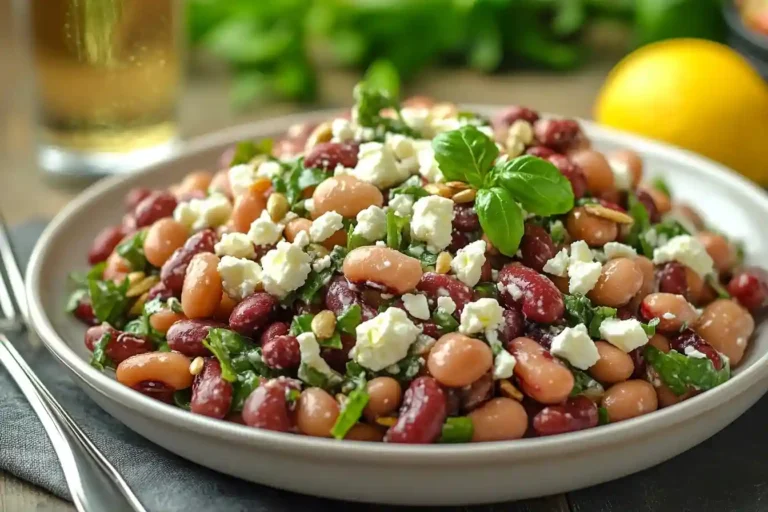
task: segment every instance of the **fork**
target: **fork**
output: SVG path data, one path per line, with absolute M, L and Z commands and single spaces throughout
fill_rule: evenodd
M 118 472 L 55 399 L 4 334 L 0 332 L 0 360 L 33 408 L 51 441 L 60 463 L 76 509 L 81 512 L 147 512 Z M 0 321 L 0 331 L 21 334 L 28 328 L 27 305 L 22 276 L 15 258 L 4 219 L 0 214 L 0 307 L 4 316 Z

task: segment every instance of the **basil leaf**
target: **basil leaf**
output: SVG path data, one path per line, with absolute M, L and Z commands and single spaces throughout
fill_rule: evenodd
M 133 271 L 143 271 L 147 265 L 147 261 L 143 247 L 145 239 L 147 234 L 147 230 L 141 230 L 129 239 L 122 242 L 116 247 L 116 252 L 128 262 Z
M 652 180 L 651 185 L 654 188 L 665 194 L 670 200 L 672 196 L 671 191 L 666 181 L 661 177 L 657 177 Z
M 334 269 L 330 267 L 318 272 L 312 271 L 303 285 L 297 290 L 296 295 L 300 300 L 307 304 L 312 304 L 320 302 L 320 293 L 322 289 L 330 280 L 333 275 Z
M 390 97 L 395 98 L 399 97 L 400 87 L 400 78 L 398 68 L 394 65 L 392 61 L 385 59 L 379 59 L 370 64 L 365 74 L 365 82 L 371 87 L 380 90 L 386 91 Z
M 567 231 L 562 221 L 558 220 L 550 224 L 549 229 L 550 236 L 554 244 L 557 245 L 564 243 L 568 235 Z
M 157 351 L 162 352 L 171 352 L 171 350 L 167 341 L 163 341 L 158 345 L 157 350 Z
M 68 298 L 66 304 L 65 308 L 65 312 L 69 313 L 73 313 L 77 308 L 80 304 L 84 298 L 88 296 L 88 292 L 87 289 L 80 288 L 73 291 Z
M 628 195 L 628 213 L 634 220 L 629 233 L 626 239 L 626 243 L 645 254 L 647 249 L 643 243 L 643 239 L 642 235 L 650 228 L 650 219 L 649 214 L 645 206 L 640 202 L 635 194 L 631 192 Z
M 546 216 L 563 214 L 571 210 L 574 205 L 574 194 L 569 180 L 551 163 L 540 158 L 529 155 L 524 155 L 496 166 L 491 174 L 492 184 L 506 188 L 526 211 L 539 215 Z
M 353 304 L 344 309 L 341 315 L 338 316 L 336 326 L 339 331 L 346 334 L 353 335 L 355 334 L 357 326 L 362 322 L 362 311 L 360 306 L 356 304 Z
M 365 82 L 359 82 L 353 90 L 353 95 L 355 102 L 353 109 L 353 118 L 360 126 L 372 128 L 386 132 L 403 134 L 415 138 L 421 138 L 419 134 L 405 123 L 402 117 L 397 99 L 387 90 L 379 89 Z M 382 116 L 381 111 L 385 109 L 393 109 L 397 114 L 397 119 Z
M 430 195 L 422 186 L 420 176 L 417 175 L 407 179 L 405 182 L 394 188 L 390 189 L 389 194 L 390 200 L 397 195 L 410 195 L 414 197 L 414 200 Z
M 477 284 L 474 288 L 475 295 L 479 298 L 486 298 L 499 299 L 499 291 L 496 284 L 492 282 L 484 282 Z
M 605 425 L 610 423 L 610 418 L 609 420 L 608 412 L 606 408 L 602 406 L 598 408 L 598 425 Z
M 123 323 L 125 315 L 129 307 L 130 300 L 126 295 L 129 285 L 129 281 L 126 277 L 121 284 L 117 284 L 110 280 L 102 281 L 94 279 L 89 280 L 88 285 L 88 289 L 94 314 L 100 322 L 107 322 L 114 327 L 121 327 Z
M 346 257 L 348 253 L 347 249 L 341 246 L 335 246 L 333 250 L 331 251 L 330 256 L 332 264 L 332 268 L 337 272 L 342 272 L 343 262 Z
M 158 297 L 145 304 L 141 316 L 127 323 L 124 329 L 124 331 L 133 333 L 147 338 L 157 347 L 161 345 L 165 340 L 165 335 L 152 327 L 150 319 L 152 315 L 166 309 L 164 302 Z
M 447 181 L 464 181 L 477 188 L 481 188 L 486 175 L 490 170 L 499 153 L 498 148 L 493 140 L 473 126 L 468 125 L 455 130 L 438 134 L 432 141 L 432 147 L 441 172 Z
M 248 348 L 245 338 L 233 331 L 221 328 L 213 328 L 208 331 L 208 335 L 203 341 L 203 345 L 210 350 L 213 354 L 220 362 L 222 379 L 232 383 L 236 382 L 237 378 L 237 372 L 234 366 L 236 357 L 245 353 Z
M 569 396 L 574 397 L 581 395 L 589 397 L 601 397 L 604 392 L 604 387 L 590 376 L 590 375 L 583 371 L 568 365 L 574 378 L 574 385 Z
M 236 144 L 232 160 L 230 162 L 230 167 L 250 162 L 255 156 L 262 155 L 267 155 L 271 154 L 273 143 L 272 139 L 266 138 L 257 142 L 249 141 L 242 141 Z
M 175 391 L 173 395 L 173 400 L 174 404 L 178 407 L 189 411 L 191 406 L 191 388 L 188 388 Z
M 660 322 L 660 318 L 653 318 L 646 324 L 641 323 L 641 327 L 649 338 L 655 335 L 656 331 L 656 327 Z
M 340 338 L 340 334 L 338 332 L 334 332 L 334 334 L 330 338 L 322 339 L 317 339 L 319 346 L 325 348 L 339 349 L 344 348 Z
M 315 315 L 309 314 L 304 314 L 302 315 L 298 315 L 294 317 L 291 323 L 289 331 L 291 335 L 296 336 L 304 333 L 311 332 L 311 322 Z
M 658 374 L 660 379 L 678 396 L 682 395 L 691 387 L 695 389 L 704 391 L 715 387 L 727 381 L 730 377 L 730 367 L 727 359 L 723 359 L 723 367 L 719 371 L 715 369 L 712 361 L 708 358 L 700 358 L 690 357 L 673 350 L 667 353 L 662 352 L 651 345 L 646 345 L 644 351 L 644 358 Z
M 388 247 L 398 250 L 402 248 L 405 242 L 406 236 L 405 230 L 408 229 L 410 218 L 397 216 L 393 210 L 389 209 L 387 212 L 387 218 L 386 241 Z
M 466 443 L 471 441 L 474 429 L 471 418 L 467 417 L 448 417 L 442 427 L 442 432 L 438 442 L 441 443 Z
M 427 250 L 425 244 L 419 243 L 411 243 L 403 252 L 408 255 L 413 257 L 419 260 L 424 268 L 435 267 L 438 255 Z
M 564 295 L 565 310 L 565 314 L 568 325 L 572 327 L 579 324 L 583 324 L 587 327 L 591 337 L 597 339 L 601 338 L 599 331 L 600 324 L 607 318 L 614 318 L 617 314 L 617 309 L 603 306 L 594 306 L 588 298 L 582 295 Z
M 250 369 L 237 375 L 237 380 L 233 385 L 233 391 L 230 411 L 241 411 L 245 402 L 250 395 L 259 385 L 260 379 L 258 374 Z
M 371 245 L 371 241 L 361 235 L 354 233 L 354 226 L 350 225 L 347 232 L 347 250 L 350 251 L 356 248 L 364 246 Z
M 68 277 L 77 288 L 88 288 L 88 282 L 93 279 L 98 280 L 102 279 L 104 270 L 106 267 L 106 261 L 103 261 L 92 266 L 86 273 L 76 272 L 70 272 Z
M 335 372 L 330 374 L 326 374 L 307 364 L 302 362 L 299 367 L 297 375 L 300 380 L 311 386 L 318 387 L 328 390 L 337 386 L 342 382 L 342 377 Z
M 432 320 L 437 326 L 441 333 L 444 334 L 457 331 L 459 326 L 459 323 L 452 314 L 449 314 L 438 308 L 432 313 Z
M 599 339 L 602 337 L 599 330 L 600 326 L 605 319 L 617 317 L 617 309 L 605 306 L 598 306 L 593 311 L 593 316 L 588 326 L 589 335 L 594 339 Z
M 356 424 L 362 415 L 364 409 L 370 398 L 366 388 L 366 384 L 365 380 L 361 379 L 358 385 L 354 390 L 350 392 L 334 425 L 331 430 L 331 434 L 337 439 L 343 439 L 351 428 Z
M 482 229 L 496 248 L 503 254 L 510 257 L 514 256 L 517 251 L 524 232 L 523 213 L 511 194 L 506 189 L 498 187 L 478 190 L 475 206 Z
M 94 348 L 89 363 L 93 367 L 100 371 L 103 371 L 105 367 L 114 367 L 114 364 L 106 354 L 106 350 L 107 346 L 112 339 L 112 334 L 105 331 L 100 338 L 94 345 Z
M 297 175 L 296 179 L 298 188 L 302 192 L 307 189 L 318 185 L 327 179 L 333 176 L 332 172 L 317 168 L 303 168 Z

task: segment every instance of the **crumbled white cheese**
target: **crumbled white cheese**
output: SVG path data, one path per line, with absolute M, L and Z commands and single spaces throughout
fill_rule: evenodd
M 633 258 L 638 255 L 636 251 L 633 247 L 617 242 L 607 242 L 603 248 L 605 256 L 608 260 L 619 258 Z
M 266 178 L 271 180 L 279 176 L 283 173 L 283 169 L 280 163 L 272 160 L 268 160 L 260 164 L 256 171 L 256 176 L 260 178 Z
M 438 253 L 450 244 L 452 239 L 452 224 L 454 213 L 452 200 L 435 195 L 431 195 L 420 199 L 414 204 L 413 215 L 410 226 L 412 239 L 425 242 L 429 251 L 434 253 Z
M 330 256 L 327 255 L 322 257 L 315 260 L 312 264 L 312 269 L 316 272 L 320 272 L 330 267 L 332 263 Z
M 361 236 L 370 241 L 380 240 L 386 236 L 387 222 L 386 213 L 382 208 L 372 205 L 367 208 L 359 212 L 356 217 L 357 223 L 354 229 L 353 233 Z
M 315 370 L 328 378 L 335 378 L 339 376 L 335 371 L 331 369 L 325 360 L 321 357 L 319 344 L 315 336 L 312 332 L 306 332 L 297 336 L 297 340 L 299 344 L 302 364 Z
M 234 232 L 236 233 L 225 233 L 219 242 L 215 244 L 215 254 L 220 257 L 225 256 L 231 256 L 237 258 L 253 259 L 256 255 L 253 243 L 247 234 Z
M 372 184 L 381 189 L 389 188 L 402 182 L 410 176 L 409 172 L 398 167 L 394 152 L 387 145 L 377 142 L 368 142 L 360 145 L 358 152 L 358 162 L 352 173 L 352 175 L 365 182 Z
M 262 278 L 265 290 L 272 295 L 282 298 L 292 291 L 297 289 L 303 285 L 311 270 L 311 257 L 305 253 L 299 245 L 281 241 L 276 248 L 271 250 L 262 258 L 263 274 Z
M 394 210 L 396 215 L 403 217 L 408 217 L 412 215 L 413 211 L 413 206 L 415 201 L 413 195 L 404 194 L 400 194 L 390 199 L 388 206 Z
M 505 285 L 501 282 L 498 282 L 496 286 L 499 291 L 503 293 L 507 293 L 516 301 L 521 299 L 524 295 L 524 291 L 516 284 L 511 282 L 507 285 Z
M 217 269 L 222 281 L 222 286 L 227 295 L 233 299 L 239 301 L 254 293 L 257 287 L 261 283 L 262 277 L 262 269 L 259 264 L 251 260 L 226 255 L 221 258 L 218 264 Z
M 611 159 L 608 162 L 614 177 L 614 183 L 617 189 L 622 190 L 631 190 L 633 182 L 633 176 L 631 171 L 627 162 L 623 160 Z
M 600 358 L 598 351 L 595 344 L 590 337 L 585 324 L 579 324 L 572 328 L 567 327 L 552 339 L 550 352 L 554 355 L 562 358 L 578 369 L 585 370 L 594 365 Z
M 587 243 L 582 240 L 578 240 L 573 242 L 570 247 L 570 263 L 581 262 L 588 263 L 593 261 L 593 254 Z
M 694 348 L 695 347 L 689 345 L 684 348 L 684 352 L 686 356 L 694 358 L 707 358 L 708 356 Z
M 419 167 L 419 174 L 423 177 L 430 183 L 440 183 L 445 181 L 445 177 L 443 175 L 435 158 L 434 151 L 431 145 L 431 141 L 417 141 L 416 146 L 418 150 L 417 158 Z
M 480 280 L 482 272 L 482 268 L 486 261 L 485 253 L 486 249 L 486 242 L 482 240 L 478 240 L 467 245 L 459 250 L 451 262 L 451 267 L 458 280 L 473 288 Z
M 569 285 L 569 292 L 572 294 L 581 294 L 586 295 L 595 285 L 600 276 L 603 264 L 593 261 L 593 253 L 585 242 L 580 240 L 572 243 L 570 249 L 570 259 L 568 267 Z
M 348 119 L 338 118 L 333 120 L 331 124 L 332 140 L 334 142 L 344 142 L 353 140 L 355 137 L 355 131 Z
M 496 380 L 503 379 L 507 379 L 512 377 L 514 373 L 514 368 L 517 362 L 514 356 L 505 350 L 503 349 L 495 356 L 494 363 L 493 378 Z
M 503 320 L 503 309 L 495 299 L 489 298 L 482 298 L 466 305 L 462 311 L 459 331 L 464 334 L 473 334 L 490 330 L 496 330 L 501 324 Z
M 671 239 L 664 245 L 654 250 L 653 259 L 653 264 L 660 264 L 672 261 L 676 261 L 690 268 L 702 277 L 703 277 L 713 272 L 713 261 L 703 245 L 699 240 L 689 235 L 679 235 Z
M 230 168 L 228 172 L 228 178 L 232 194 L 236 197 L 245 193 L 256 180 L 256 174 L 252 165 L 248 164 L 240 164 Z
M 401 114 L 404 121 L 408 126 L 425 137 L 432 137 L 434 134 L 432 130 L 432 115 L 429 108 L 419 107 L 405 107 L 401 109 Z
M 441 296 L 437 298 L 437 307 L 442 311 L 447 314 L 451 315 L 455 312 L 457 307 L 453 299 L 447 296 Z
M 179 203 L 174 211 L 174 219 L 191 229 L 196 231 L 211 227 L 217 227 L 226 223 L 230 218 L 232 211 L 232 205 L 227 197 L 222 194 L 216 193 L 201 199 L 194 198 L 187 202 Z
M 427 298 L 425 295 L 419 294 L 413 294 L 407 293 L 402 296 L 403 304 L 407 312 L 414 317 L 423 320 L 429 320 L 430 314 Z
M 313 221 L 310 227 L 309 232 L 310 239 L 314 242 L 323 242 L 329 238 L 338 231 L 343 229 L 343 217 L 338 213 L 334 211 L 329 211 L 324 213 Z
M 293 244 L 299 248 L 302 249 L 308 246 L 310 242 L 310 237 L 306 231 L 301 231 L 297 233 L 294 239 Z
M 569 263 L 569 258 L 567 249 L 561 249 L 557 254 L 546 262 L 543 268 L 543 271 L 550 274 L 561 277 L 566 277 Z
M 643 329 L 641 323 L 636 319 L 620 320 L 616 318 L 607 318 L 601 323 L 599 330 L 601 337 L 608 342 L 627 353 L 646 344 L 649 338 Z
M 398 308 L 390 307 L 384 312 L 369 320 L 358 325 L 356 329 L 356 343 L 349 355 L 360 365 L 373 371 L 379 371 L 396 363 L 408 355 L 409 348 L 420 333 L 420 328 L 413 324 L 404 311 Z
M 248 236 L 251 241 L 258 246 L 266 246 L 273 245 L 281 239 L 284 226 L 280 223 L 274 223 L 268 213 L 265 209 L 258 218 L 252 222 L 248 232 Z

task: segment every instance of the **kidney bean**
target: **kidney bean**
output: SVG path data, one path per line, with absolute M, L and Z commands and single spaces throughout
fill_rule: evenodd
M 122 226 L 121 225 L 105 227 L 95 238 L 88 253 L 88 264 L 93 265 L 105 261 L 112 253 L 125 236 Z
M 537 145 L 538 146 L 533 146 L 526 149 L 525 154 L 538 157 L 544 159 L 549 159 L 550 156 L 558 154 L 553 150 L 545 146 Z
M 367 391 L 369 395 L 369 400 L 362 414 L 370 421 L 375 421 L 376 418 L 393 414 L 400 406 L 403 394 L 402 389 L 398 381 L 390 377 L 376 377 L 367 382 Z
M 424 292 L 428 297 L 434 300 L 441 296 L 448 296 L 453 300 L 456 305 L 456 315 L 458 316 L 466 305 L 473 300 L 474 296 L 472 288 L 452 277 L 444 274 L 438 274 L 434 272 L 425 272 L 422 276 L 416 288 L 420 291 Z
M 519 248 L 522 256 L 521 260 L 524 265 L 537 271 L 542 272 L 544 266 L 548 260 L 554 257 L 557 251 L 548 232 L 543 228 L 535 224 L 527 223 L 525 227 L 524 235 L 521 240 Z
M 169 328 L 166 335 L 169 346 L 172 350 L 179 352 L 189 357 L 206 356 L 210 355 L 209 351 L 202 343 L 211 328 L 226 328 L 227 325 L 219 322 L 202 319 L 185 319 L 176 322 Z
M 129 387 L 143 381 L 157 381 L 162 382 L 176 390 L 184 389 L 190 387 L 193 379 L 189 371 L 190 360 L 182 354 L 175 352 L 146 352 L 129 357 L 119 364 L 116 371 L 116 377 L 119 382 Z
M 90 327 L 86 331 L 84 337 L 84 342 L 89 351 L 93 351 L 96 344 L 105 333 L 110 333 L 113 342 L 121 332 L 112 327 L 109 323 L 104 322 L 104 323 Z
M 559 151 L 567 150 L 571 145 L 575 143 L 581 134 L 581 130 L 579 125 L 576 121 L 569 119 L 540 119 L 533 123 L 535 137 L 538 142 L 543 145 Z
M 687 329 L 669 340 L 670 347 L 680 353 L 684 354 L 687 347 L 691 347 L 704 355 L 711 360 L 715 369 L 719 371 L 722 367 L 722 360 L 720 356 L 714 348 L 703 340 L 701 336 L 691 329 Z
M 262 346 L 270 339 L 275 337 L 284 335 L 288 334 L 290 329 L 290 325 L 286 322 L 282 322 L 278 321 L 273 323 L 266 328 L 263 332 L 260 338 L 260 342 Z
M 593 247 L 601 247 L 606 243 L 616 240 L 619 232 L 617 224 L 613 221 L 596 216 L 589 213 L 582 207 L 577 207 L 570 211 L 566 219 L 566 228 L 570 236 L 576 240 L 583 240 L 589 245 Z
M 532 426 L 536 433 L 542 436 L 553 435 L 576 431 L 594 427 L 598 425 L 598 411 L 595 402 L 584 396 L 570 398 L 562 405 L 551 405 L 544 408 L 533 418 Z
M 172 404 L 173 400 L 174 389 L 161 381 L 141 381 L 130 388 L 149 397 L 165 403 Z
M 611 384 L 626 380 L 631 377 L 635 369 L 635 365 L 631 356 L 612 345 L 604 341 L 596 341 L 595 345 L 598 351 L 599 359 L 588 371 L 591 376 L 603 384 Z M 642 357 L 642 346 L 638 354 Z
M 348 175 L 341 175 L 327 179 L 318 185 L 312 196 L 313 204 L 312 217 L 316 218 L 329 211 L 335 211 L 346 218 L 355 218 L 359 212 L 373 205 L 381 207 L 383 203 L 383 196 L 380 190 L 375 186 Z
M 146 258 L 149 263 L 156 267 L 161 267 L 171 256 L 177 249 L 183 246 L 187 239 L 189 234 L 187 227 L 171 218 L 163 218 L 154 223 L 148 230 L 144 242 L 143 247 Z
M 256 331 L 265 325 L 269 322 L 278 304 L 276 299 L 267 293 L 261 292 L 257 292 L 241 301 L 234 309 L 229 319 L 229 324 L 230 328 L 245 336 L 254 337 Z
M 653 293 L 644 298 L 640 305 L 639 314 L 644 321 L 648 321 L 654 318 L 659 318 L 659 323 L 656 330 L 663 332 L 675 332 L 679 331 L 683 324 L 691 325 L 696 319 L 697 315 L 693 307 L 687 302 L 683 296 L 666 293 Z
M 677 262 L 670 262 L 663 265 L 657 272 L 659 287 L 659 291 L 663 293 L 668 293 L 688 297 L 688 286 L 685 269 L 685 266 Z
M 321 356 L 331 368 L 340 373 L 344 373 L 346 370 L 346 365 L 350 358 L 349 353 L 356 343 L 356 339 L 355 335 L 341 334 L 342 349 L 326 348 L 321 349 Z
M 128 191 L 124 199 L 125 210 L 129 212 L 133 212 L 136 208 L 139 203 L 153 193 L 151 189 L 143 187 L 134 187 Z
M 525 331 L 525 320 L 523 314 L 518 308 L 512 307 L 505 307 L 503 313 L 503 320 L 499 330 L 500 339 L 505 343 L 523 335 Z
M 551 154 L 545 158 L 557 168 L 569 181 L 576 199 L 583 197 L 587 191 L 587 181 L 583 172 L 579 166 L 574 163 L 566 156 L 558 154 Z
M 650 221 L 653 223 L 658 223 L 661 219 L 661 214 L 652 195 L 646 190 L 641 189 L 637 189 L 636 196 L 639 202 L 643 204 L 648 212 Z
M 732 367 L 736 367 L 742 359 L 750 338 L 754 331 L 755 324 L 753 318 L 748 311 L 734 301 L 727 299 L 718 299 L 707 306 L 692 328 L 703 338 L 703 340 L 719 352 L 726 355 L 729 359 Z
M 617 383 L 607 390 L 602 400 L 602 405 L 607 411 L 610 422 L 616 422 L 625 420 L 649 413 L 658 409 L 658 402 L 656 392 L 652 385 L 644 380 L 628 380 L 628 381 Z
M 493 397 L 494 386 L 493 373 L 490 371 L 484 374 L 478 379 L 473 382 L 469 385 L 461 388 L 456 388 L 459 399 L 460 410 L 467 412 L 471 411 L 479 407 Z
M 305 167 L 310 168 L 318 168 L 326 170 L 333 170 L 339 165 L 349 168 L 354 168 L 358 162 L 358 144 L 354 143 L 346 143 L 326 142 L 315 145 L 306 156 L 304 162 Z
M 614 175 L 608 162 L 604 156 L 600 152 L 592 150 L 581 150 L 570 155 L 571 161 L 580 167 L 586 180 L 588 191 L 595 196 L 600 196 L 604 193 L 610 192 L 615 189 Z
M 399 295 L 412 291 L 417 285 L 422 277 L 422 267 L 418 259 L 403 254 L 391 248 L 374 246 L 365 246 L 354 249 L 348 253 L 343 262 L 343 275 L 352 283 L 372 283 L 382 286 L 387 290 Z
M 223 419 L 229 411 L 231 404 L 233 392 L 232 384 L 222 379 L 220 362 L 216 358 L 210 357 L 205 360 L 201 373 L 196 376 L 192 388 L 192 395 L 190 405 L 191 412 L 214 418 Z
M 632 259 L 626 258 L 616 258 L 604 264 L 597 282 L 594 287 L 587 295 L 594 303 L 601 306 L 620 307 L 628 304 L 641 288 L 644 277 L 642 272 L 637 267 Z
M 184 314 L 189 318 L 207 318 L 213 316 L 221 300 L 222 292 L 222 284 L 217 267 L 220 259 L 215 255 L 210 253 L 199 253 L 192 258 L 187 268 L 181 295 L 181 303 Z
M 363 301 L 360 295 L 344 277 L 339 276 L 332 279 L 326 291 L 325 298 L 325 307 L 334 312 L 335 315 L 341 315 L 348 306 L 357 304 L 361 307 L 363 321 L 370 320 L 378 314 L 376 309 Z
M 263 345 L 263 349 L 262 358 L 267 366 L 274 369 L 291 369 L 298 368 L 301 361 L 301 355 L 298 341 L 295 336 L 287 335 L 281 335 L 269 338 Z
M 450 333 L 442 336 L 434 345 L 430 351 L 427 361 L 427 366 L 431 375 L 441 384 L 448 387 L 462 387 L 470 385 L 484 375 L 493 366 L 493 355 L 488 345 L 479 340 L 457 333 Z
M 300 389 L 297 385 L 284 378 L 278 378 L 267 381 L 254 390 L 245 401 L 242 413 L 243 420 L 247 426 L 282 432 L 287 432 L 293 430 L 293 423 L 286 397 L 287 392 L 291 389 Z
M 705 231 L 697 233 L 696 237 L 703 246 L 713 261 L 716 269 L 720 274 L 728 271 L 737 263 L 737 254 L 732 244 L 723 236 L 719 234 Z
M 167 300 L 174 296 L 174 294 L 171 290 L 167 288 L 163 282 L 160 282 L 155 285 L 149 290 L 147 298 L 147 302 L 148 302 L 156 298 L 158 298 L 163 301 Z
M 454 253 L 463 248 L 470 243 L 470 238 L 469 234 L 458 230 L 454 228 L 451 234 L 452 238 L 447 250 Z
M 160 275 L 162 282 L 168 290 L 170 290 L 175 297 L 181 294 L 188 265 L 193 257 L 199 253 L 213 253 L 217 237 L 213 230 L 207 229 L 193 235 L 185 242 L 183 246 L 176 250 L 166 262 L 162 266 Z
M 95 316 L 95 315 L 90 299 L 84 296 L 79 301 L 73 312 L 73 315 L 82 322 L 87 325 L 96 325 L 98 321 Z
M 500 397 L 491 400 L 468 414 L 474 426 L 472 442 L 481 442 L 511 440 L 522 438 L 526 431 L 528 424 L 528 415 L 524 407 L 517 401 L 509 398 Z
M 471 232 L 478 231 L 480 228 L 479 218 L 472 205 L 462 204 L 454 204 L 454 209 L 453 228 L 458 231 L 465 232 Z
M 573 388 L 574 382 L 573 375 L 563 364 L 551 356 L 549 352 L 533 340 L 525 337 L 518 337 L 508 344 L 508 348 L 518 361 L 515 367 L 515 375 L 520 380 L 523 392 L 530 397 L 543 404 L 558 404 L 567 398 Z
M 136 226 L 139 228 L 151 225 L 160 218 L 171 217 L 178 203 L 176 198 L 170 192 L 161 191 L 151 193 L 151 194 L 138 203 L 134 211 L 134 215 L 136 222 Z
M 447 406 L 445 393 L 436 380 L 430 377 L 423 376 L 413 380 L 406 391 L 396 424 L 387 431 L 383 441 L 393 443 L 424 444 L 434 442 L 440 435 L 447 413 Z
M 497 116 L 494 124 L 503 127 L 508 127 L 518 120 L 523 120 L 531 124 L 536 123 L 540 118 L 539 114 L 533 110 L 523 106 L 513 105 L 503 109 Z
M 121 332 L 116 338 L 108 343 L 106 350 L 106 354 L 114 363 L 118 364 L 135 355 L 146 353 L 152 350 L 152 345 L 147 339 L 142 336 L 126 332 Z
M 336 421 L 340 412 L 339 404 L 329 393 L 320 388 L 313 387 L 304 390 L 301 394 L 297 404 L 295 416 L 297 426 L 300 432 L 306 435 L 317 437 L 330 437 L 332 428 Z
M 758 310 L 765 305 L 768 297 L 768 274 L 762 269 L 753 267 L 745 269 L 736 273 L 729 282 L 727 288 L 729 293 L 744 307 L 752 311 Z
M 551 280 L 531 269 L 517 264 L 508 264 L 499 272 L 499 281 L 506 287 L 502 293 L 502 298 L 506 305 L 511 308 L 517 307 L 517 303 L 522 303 L 522 312 L 526 318 L 536 322 L 545 323 L 553 323 L 563 318 L 565 308 L 562 296 L 560 292 Z M 510 288 L 514 289 L 514 294 L 510 292 Z

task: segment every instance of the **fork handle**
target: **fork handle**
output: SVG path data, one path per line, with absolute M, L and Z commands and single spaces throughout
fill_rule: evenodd
M 6 368 L 35 411 L 48 435 L 59 460 L 73 501 L 78 511 L 85 512 L 147 512 L 119 474 L 53 397 L 5 336 L 0 333 L 0 360 Z

